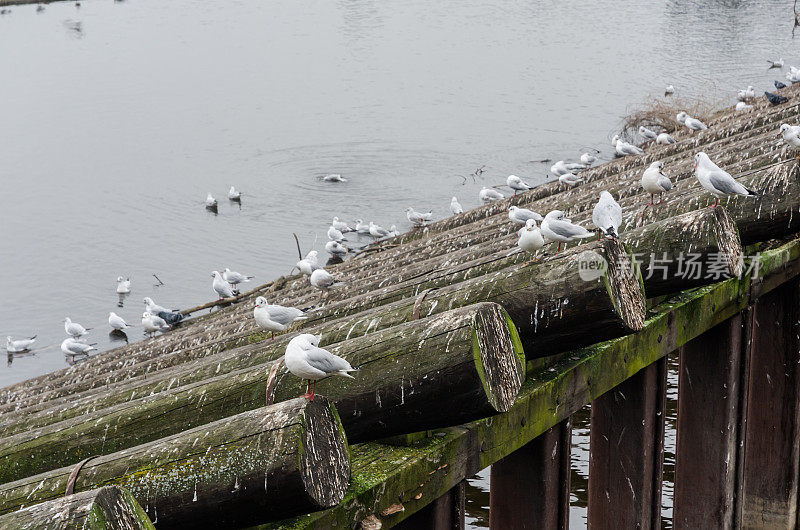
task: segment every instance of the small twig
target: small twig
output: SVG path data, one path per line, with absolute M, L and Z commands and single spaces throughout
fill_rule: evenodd
M 299 239 L 296 233 L 291 234 L 294 236 L 296 243 L 298 254 L 299 259 L 302 260 L 303 258 L 302 253 L 300 247 Z
M 159 283 L 157 286 L 161 286 L 165 285 L 156 274 L 153 274 L 153 275 Z

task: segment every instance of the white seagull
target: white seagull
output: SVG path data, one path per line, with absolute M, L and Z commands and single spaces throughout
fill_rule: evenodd
M 341 231 L 337 230 L 334 226 L 330 226 L 327 232 L 327 236 L 329 240 L 339 242 L 344 241 L 344 237 Z
M 335 277 L 324 269 L 321 268 L 314 271 L 311 275 L 309 280 L 312 286 L 321 291 L 322 298 L 325 296 L 330 288 L 339 285 L 345 282 L 338 282 Z
M 644 151 L 638 147 L 634 145 L 624 141 L 616 134 L 612 140 L 614 144 L 616 153 L 620 156 L 640 155 L 644 154 Z
M 550 241 L 558 242 L 557 252 L 560 251 L 561 244 L 577 239 L 592 238 L 595 234 L 581 226 L 572 223 L 568 220 L 566 220 L 562 211 L 555 210 L 548 213 L 542 223 L 541 230 L 543 236 Z
M 64 354 L 72 356 L 74 358 L 75 355 L 88 354 L 88 352 L 97 349 L 92 345 L 78 341 L 71 337 L 67 337 L 61 344 L 61 349 Z
M 113 330 L 122 331 L 127 328 L 132 326 L 128 325 L 123 319 L 114 312 L 109 313 L 108 321 L 109 325 Z
M 508 216 L 511 221 L 517 224 L 524 226 L 529 219 L 532 219 L 536 221 L 542 221 L 543 217 L 539 214 L 528 209 L 520 208 L 516 206 L 510 206 L 508 210 Z
M 749 110 L 753 108 L 753 106 L 746 103 L 742 101 L 740 101 L 735 105 L 735 110 L 738 112 L 745 111 Z
M 387 230 L 378 225 L 371 221 L 370 220 L 369 227 L 369 233 L 372 237 L 377 238 L 381 238 L 389 236 L 391 234 Z
M 460 204 L 455 196 L 451 198 L 450 207 L 450 211 L 455 215 L 457 215 L 463 213 L 463 208 Z
M 583 181 L 583 179 L 570 172 L 571 173 L 566 173 L 559 176 L 559 182 L 568 186 L 573 186 Z
M 593 209 L 592 220 L 595 226 L 599 229 L 598 240 L 600 236 L 600 232 L 615 239 L 618 238 L 618 231 L 619 227 L 622 223 L 622 210 L 620 206 L 609 192 L 604 190 L 600 194 L 599 200 Z
M 793 126 L 786 124 L 782 124 L 780 127 L 780 135 L 787 144 L 796 151 L 800 149 L 800 126 Z
M 782 68 L 784 65 L 784 60 L 785 59 L 781 58 L 780 59 L 775 61 L 771 60 L 766 61 L 770 64 L 769 68 Z
M 152 338 L 156 332 L 162 332 L 162 333 L 171 329 L 164 319 L 158 316 L 148 312 L 143 313 L 141 322 L 144 329 L 150 336 Z
M 664 164 L 660 161 L 655 161 L 644 171 L 641 179 L 641 183 L 644 190 L 651 195 L 651 201 L 649 205 L 654 205 L 654 195 L 658 193 L 660 198 L 659 203 L 664 200 L 660 197 L 663 193 L 668 191 L 672 188 L 672 184 L 670 180 L 663 172 Z
M 318 261 L 318 251 L 312 249 L 303 259 L 299 261 L 296 265 L 302 274 L 310 276 L 316 269 L 320 268 Z
M 432 211 L 425 213 L 415 211 L 412 207 L 407 207 L 405 211 L 407 218 L 413 225 L 417 226 L 421 226 L 432 219 Z
M 234 186 L 231 186 L 228 195 L 229 200 L 236 201 L 240 201 L 241 199 L 241 192 L 237 190 L 236 190 Z
M 588 165 L 581 163 L 568 163 L 563 160 L 559 160 L 552 165 L 550 169 L 551 173 L 555 176 L 560 176 L 574 171 L 578 171 L 586 168 Z
M 747 89 L 739 90 L 737 94 L 737 98 L 741 101 L 746 101 L 755 98 L 755 92 L 753 86 L 748 86 Z
M 704 130 L 708 127 L 701 121 L 688 115 L 686 112 L 682 111 L 676 116 L 676 120 L 680 123 L 686 127 L 691 130 Z
M 288 325 L 297 320 L 302 320 L 307 318 L 302 310 L 296 308 L 277 305 L 270 305 L 264 297 L 258 297 L 255 303 L 254 318 L 259 328 L 270 331 L 274 341 L 274 333 L 284 331 Z
M 222 271 L 222 276 L 225 281 L 233 286 L 243 283 L 248 282 L 255 277 L 251 275 L 244 275 L 238 272 L 230 270 L 229 268 L 225 268 L 223 272 Z
M 395 237 L 400 235 L 400 233 L 397 228 L 396 225 L 391 225 L 391 226 L 388 232 L 391 237 Z
M 800 70 L 796 69 L 793 68 L 795 67 L 790 67 L 791 69 L 790 71 L 786 73 L 785 78 L 789 81 L 794 84 L 800 82 Z
M 527 191 L 533 188 L 533 187 L 524 182 L 521 178 L 515 175 L 511 175 L 507 177 L 507 185 L 514 191 L 514 195 L 516 195 L 518 191 Z
M 491 188 L 483 187 L 479 192 L 479 198 L 483 203 L 488 204 L 488 203 L 503 199 L 505 198 L 503 194 Z
M 534 219 L 527 220 L 524 228 L 520 229 L 519 234 L 519 238 L 517 245 L 526 252 L 533 254 L 544 246 L 545 241 L 540 229 L 538 228 Z
M 751 197 L 756 197 L 759 195 L 754 191 L 746 188 L 738 182 L 729 174 L 714 164 L 703 151 L 695 155 L 695 167 L 694 171 L 695 175 L 702 187 L 709 191 L 716 197 L 713 206 L 717 206 L 719 198 L 728 195 L 739 195 Z
M 152 298 L 146 296 L 143 300 L 147 311 L 155 315 L 159 313 L 164 312 L 170 313 L 171 311 L 166 308 L 155 303 Z
M 32 345 L 36 340 L 36 335 L 35 335 L 27 339 L 14 340 L 11 336 L 7 336 L 7 342 L 6 349 L 8 353 L 19 353 L 24 352 L 29 350 Z
M 118 284 L 115 291 L 119 294 L 126 294 L 130 293 L 130 287 L 131 283 L 129 277 L 127 280 L 121 276 L 116 279 Z
M 665 91 L 665 96 L 671 95 L 675 93 L 675 89 L 673 85 L 671 84 L 670 84 L 666 86 Z
M 220 299 L 225 298 L 231 298 L 235 296 L 233 289 L 227 281 L 225 281 L 219 271 L 212 271 L 212 279 L 213 277 L 212 286 L 213 290 L 217 293 Z
M 325 250 L 330 254 L 337 257 L 341 258 L 346 255 L 347 255 L 348 251 L 347 247 L 336 241 L 328 241 L 325 246 Z
M 346 223 L 342 221 L 337 217 L 333 217 L 331 226 L 338 230 L 342 233 L 353 232 L 356 230 L 351 227 Z
M 84 327 L 78 323 L 72 322 L 70 318 L 66 317 L 64 320 L 65 326 L 65 332 L 73 338 L 77 338 L 87 334 L 88 329 Z
M 370 234 L 369 225 L 370 224 L 364 223 L 362 219 L 355 219 L 356 226 L 356 230 L 358 234 Z
M 597 159 L 597 157 L 587 152 L 581 155 L 580 159 L 582 164 L 589 166 L 593 164 Z
M 324 177 L 323 176 L 323 181 L 330 182 L 347 182 L 347 179 L 341 176 L 343 175 L 339 174 L 329 174 Z
M 321 337 L 309 334 L 300 334 L 292 339 L 287 346 L 284 358 L 284 363 L 291 374 L 308 381 L 306 394 L 302 396 L 314 401 L 316 381 L 332 376 L 341 376 L 355 379 L 348 373 L 356 371 L 348 361 L 318 346 Z
M 217 208 L 218 204 L 216 199 L 209 193 L 208 193 L 206 198 L 205 203 L 206 208 L 213 209 Z
M 657 139 L 657 133 L 641 125 L 638 129 L 639 134 L 648 141 Z
M 656 139 L 656 144 L 663 145 L 673 144 L 677 142 L 671 135 L 665 132 L 661 132 Z

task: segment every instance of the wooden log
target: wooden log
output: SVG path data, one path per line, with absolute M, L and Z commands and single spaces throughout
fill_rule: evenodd
M 591 419 L 588 500 L 588 527 L 594 529 L 638 528 L 645 530 L 660 528 L 661 490 L 666 392 L 666 358 L 650 365 L 617 387 L 591 402 Z
M 335 408 L 321 396 L 312 402 L 302 398 L 247 412 L 150 443 L 91 459 L 80 468 L 75 485 L 76 490 L 86 490 L 109 484 L 121 485 L 130 491 L 159 529 L 200 527 L 213 528 L 231 528 L 255 524 L 332 507 L 343 499 L 349 480 L 349 452 L 343 429 Z M 63 495 L 73 467 L 65 467 L 0 485 L 0 513 L 8 513 L 28 505 L 53 500 Z
M 21 530 L 156 530 L 140 505 L 127 490 L 116 486 L 108 486 L 67 496 L 31 506 L 0 516 L 0 528 Z
M 676 292 L 739 276 L 743 269 L 743 251 L 735 224 L 724 207 L 699 209 L 623 233 L 622 238 L 632 256 L 639 261 L 647 297 L 654 297 Z
M 800 316 L 798 305 L 799 285 L 796 279 L 758 299 L 752 309 L 752 322 L 746 414 L 744 437 L 744 463 L 741 526 L 745 528 L 794 528 L 797 520 L 798 478 L 800 463 L 800 341 L 798 337 L 798 320 Z
M 672 526 L 677 529 L 715 528 L 730 529 L 737 527 L 735 504 L 737 495 L 738 449 L 740 438 L 742 374 L 742 317 L 740 313 L 684 345 L 679 351 L 680 362 L 678 392 L 677 435 Z
M 569 524 L 571 424 L 568 418 L 491 466 L 490 489 L 490 527 L 516 529 L 554 529 L 567 530 Z
M 329 347 L 331 351 L 346 358 L 355 366 L 362 366 L 355 379 L 330 378 L 317 384 L 317 390 L 335 401 L 345 423 L 349 440 L 354 442 L 457 424 L 505 411 L 511 406 L 524 379 L 524 359 L 518 337 L 510 318 L 497 304 L 478 304 L 425 319 L 410 322 Z M 4 438 L 0 444 L 0 481 L 13 480 L 79 461 L 88 454 L 104 454 L 151 441 L 234 414 L 263 406 L 269 373 L 273 361 L 82 415 L 51 425 L 23 432 Z M 276 378 L 275 401 L 290 399 L 302 393 L 302 381 L 285 371 Z
M 419 529 L 438 530 L 465 530 L 465 512 L 466 480 L 463 480 L 447 492 L 411 516 L 393 527 L 397 530 L 415 530 Z

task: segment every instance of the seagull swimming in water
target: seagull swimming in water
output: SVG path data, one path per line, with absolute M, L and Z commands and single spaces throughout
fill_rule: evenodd
M 117 283 L 116 292 L 119 294 L 126 294 L 130 293 L 130 287 L 131 283 L 129 278 L 126 279 L 121 276 L 117 278 Z
M 669 85 L 667 85 L 665 89 L 665 96 L 671 95 L 675 93 L 675 89 L 673 85 L 671 84 Z
M 508 215 L 510 220 L 515 223 L 524 226 L 528 220 L 532 219 L 536 221 L 542 221 L 543 217 L 539 214 L 528 209 L 520 208 L 516 206 L 510 206 L 508 210 Z
M 286 327 L 295 321 L 308 318 L 303 311 L 296 308 L 277 305 L 270 305 L 265 298 L 260 296 L 256 299 L 254 311 L 254 318 L 258 327 L 271 332 L 273 341 L 275 332 L 280 332 L 285 331 Z
M 355 229 L 351 227 L 345 222 L 341 221 L 338 217 L 333 217 L 331 225 L 337 230 L 343 234 L 346 233 L 355 231 Z
M 592 220 L 594 224 L 598 229 L 598 239 L 600 239 L 600 232 L 615 239 L 619 237 L 618 232 L 619 227 L 622 223 L 622 210 L 620 206 L 609 192 L 605 190 L 600 193 L 599 201 L 593 209 Z
M 409 207 L 405 210 L 407 218 L 413 225 L 417 226 L 421 226 L 428 222 L 432 219 L 432 211 L 425 213 L 415 211 L 413 207 Z
M 224 280 L 224 279 L 219 271 L 212 271 L 212 279 L 213 277 L 212 286 L 213 290 L 217 293 L 220 299 L 227 298 L 231 298 L 235 296 L 233 289 L 228 282 Z
M 210 194 L 212 193 L 208 193 L 205 202 L 205 206 L 206 208 L 211 210 L 215 210 L 218 208 L 218 204 L 216 199 Z
M 542 223 L 541 230 L 543 236 L 550 241 L 558 242 L 557 253 L 561 248 L 561 244 L 579 239 L 592 238 L 595 234 L 581 226 L 572 223 L 565 219 L 564 212 L 555 210 L 548 213 Z
M 23 352 L 28 351 L 33 344 L 36 340 L 36 335 L 35 335 L 27 339 L 22 339 L 14 340 L 11 336 L 7 336 L 7 343 L 6 347 L 7 353 L 19 353 Z
M 355 229 L 358 234 L 369 234 L 369 224 L 365 223 L 364 223 L 362 219 L 355 219 L 356 226 Z
M 597 159 L 597 157 L 591 153 L 585 152 L 580 156 L 581 163 L 588 167 L 592 165 Z
M 110 312 L 108 319 L 109 326 L 114 330 L 119 331 L 123 331 L 127 328 L 133 326 L 128 325 L 123 319 L 114 312 Z
M 715 165 L 703 151 L 695 155 L 695 166 L 694 173 L 701 186 L 710 192 L 716 197 L 712 207 L 717 206 L 719 198 L 728 195 L 740 195 L 750 197 L 757 197 L 758 193 L 745 187 L 734 179 L 731 175 Z
M 339 174 L 329 174 L 324 177 L 323 176 L 323 181 L 328 182 L 347 182 L 347 179 L 341 176 L 343 175 Z
M 236 190 L 234 186 L 231 186 L 228 195 L 229 200 L 234 201 L 241 201 L 241 192 L 237 190 Z
M 92 328 L 85 328 L 78 323 L 72 322 L 70 318 L 66 317 L 64 320 L 65 326 L 65 332 L 73 338 L 77 338 L 87 334 L 87 332 Z
M 452 215 L 457 215 L 463 213 L 463 208 L 460 204 L 455 196 L 451 198 L 450 207 L 450 211 L 454 214 Z
M 514 192 L 515 197 L 518 191 L 527 191 L 533 188 L 533 187 L 526 183 L 519 177 L 515 175 L 511 175 L 507 177 L 507 184 Z
M 771 60 L 767 60 L 770 66 L 769 65 L 770 70 L 772 68 L 781 68 L 784 66 L 784 62 L 783 58 L 781 58 L 775 61 Z
M 672 188 L 672 184 L 670 180 L 663 172 L 664 164 L 660 161 L 655 161 L 645 170 L 642 176 L 641 183 L 644 190 L 651 195 L 651 201 L 649 205 L 654 205 L 654 195 L 658 193 L 660 198 L 659 203 L 664 200 L 660 197 L 663 193 L 668 191 Z
M 322 337 L 309 334 L 300 334 L 289 341 L 284 358 L 284 363 L 291 374 L 308 381 L 306 394 L 301 396 L 313 401 L 315 394 L 315 385 L 317 381 L 332 376 L 340 376 L 355 379 L 348 373 L 357 371 L 348 361 L 318 346 Z
M 479 193 L 479 198 L 483 203 L 487 204 L 489 203 L 506 198 L 501 193 L 491 188 L 483 187 Z
M 345 240 L 345 239 L 341 231 L 337 230 L 334 226 L 330 226 L 327 232 L 327 236 L 329 240 L 334 241 L 341 242 Z

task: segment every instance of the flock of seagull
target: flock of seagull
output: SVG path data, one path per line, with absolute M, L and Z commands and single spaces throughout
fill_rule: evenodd
M 597 237 L 618 238 L 622 219 L 622 209 L 610 192 L 602 190 L 592 213 L 593 231 L 573 222 L 560 210 L 553 210 L 543 216 L 531 210 L 514 206 L 508 207 L 508 219 L 519 226 L 517 246 L 536 261 L 538 252 L 547 244 L 557 243 L 557 253 L 562 245 L 576 240 Z M 357 371 L 347 361 L 320 347 L 321 336 L 301 333 L 287 344 L 284 361 L 289 372 L 308 382 L 305 397 L 313 400 L 316 381 L 334 375 L 351 377 L 350 372 Z M 711 206 L 716 206 L 720 198 L 730 195 L 758 198 L 759 192 L 745 187 L 713 162 L 703 151 L 694 155 L 694 174 L 699 184 L 716 198 Z M 377 240 L 399 235 L 395 225 L 388 230 L 372 222 L 367 223 L 357 218 L 353 227 L 334 216 L 327 232 L 326 250 L 332 257 L 343 258 L 351 251 L 344 244 L 348 233 L 368 235 Z M 262 295 L 255 300 L 253 316 L 258 328 L 273 335 L 284 331 L 294 322 L 308 318 L 304 310 L 269 303 Z M 321 263 L 318 251 L 312 250 L 294 265 L 321 294 L 321 304 L 330 289 L 345 283 L 326 270 Z M 158 332 L 166 332 L 184 319 L 184 314 L 158 305 L 149 297 L 144 299 L 145 309 L 141 321 L 142 328 L 152 337 Z M 641 174 L 641 188 L 651 197 L 648 206 L 660 204 L 673 186 L 662 161 L 654 161 Z M 671 144 L 677 141 L 665 131 L 659 133 L 641 125 L 637 131 L 644 141 L 639 145 L 632 144 L 615 135 L 611 142 L 618 157 L 642 155 L 647 144 Z M 597 159 L 596 154 L 586 152 L 581 155 L 580 162 L 556 161 L 549 170 L 563 186 L 572 187 L 584 181 L 579 172 L 591 166 Z M 97 348 L 83 338 L 91 331 L 68 317 L 63 320 L 67 336 L 61 344 L 62 353 L 70 356 L 85 355 Z M 239 296 L 238 285 L 251 281 L 254 277 L 227 269 L 212 272 L 212 288 L 221 300 Z M 800 150 L 800 126 L 782 124 L 778 134 L 795 151 Z M 675 116 L 677 123 L 692 132 L 708 129 L 707 124 L 683 111 Z M 433 219 L 433 212 L 420 212 L 409 206 L 406 210 L 407 219 L 415 227 L 424 226 Z M 12 353 L 29 351 L 37 337 L 15 340 L 10 335 L 7 339 L 7 352 Z M 486 204 L 505 199 L 505 195 L 493 187 L 482 187 L 478 194 L 479 201 Z M 737 111 L 747 110 L 755 96 L 755 89 L 750 86 L 738 93 Z M 515 194 L 534 188 L 518 176 L 509 175 L 505 184 Z M 122 332 L 132 326 L 114 312 L 109 312 L 108 323 L 113 332 Z M 124 295 L 130 293 L 131 279 L 117 277 L 117 293 Z M 773 106 L 788 101 L 785 97 L 765 91 L 765 96 Z M 463 214 L 464 210 L 456 197 L 451 197 L 450 210 L 453 215 Z M 800 82 L 800 69 L 791 66 L 786 78 L 793 83 Z M 209 193 L 205 202 L 206 208 L 216 212 L 218 201 Z M 230 201 L 241 201 L 242 194 L 232 186 L 227 194 Z M 348 182 L 340 174 L 331 174 L 321 179 L 328 182 Z M 783 67 L 783 59 L 769 62 L 773 68 Z M 669 84 L 664 95 L 675 94 L 675 88 Z M 778 89 L 786 86 L 775 80 Z

